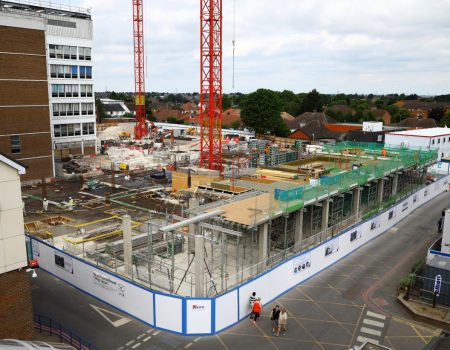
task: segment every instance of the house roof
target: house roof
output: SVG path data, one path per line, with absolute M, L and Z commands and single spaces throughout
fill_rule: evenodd
M 450 103 L 438 102 L 431 102 L 412 100 L 405 100 L 402 107 L 406 109 L 415 110 L 429 110 L 433 108 L 438 108 L 442 107 L 446 108 L 450 108 Z
M 346 105 L 332 105 L 334 106 L 330 106 L 328 109 L 333 111 L 335 112 L 339 111 L 343 113 L 349 113 L 353 114 L 356 112 L 353 109 Z
M 222 124 L 225 125 L 229 125 L 237 121 L 239 121 L 241 120 L 240 115 L 241 111 L 240 109 L 236 109 L 230 108 L 222 112 Z
M 290 129 L 296 129 L 301 128 L 311 121 L 318 121 L 324 123 L 322 124 L 332 123 L 336 123 L 336 120 L 326 115 L 325 113 L 321 112 L 305 112 L 293 120 L 285 122 Z
M 292 139 L 307 140 L 311 140 L 311 137 L 302 131 L 302 129 L 297 129 L 288 136 L 288 137 Z
M 405 127 L 416 128 L 433 128 L 437 127 L 437 123 L 435 119 L 430 118 L 422 119 L 413 117 L 409 117 L 394 125 Z
M 291 121 L 295 119 L 295 117 L 286 112 L 282 112 L 281 114 L 281 118 L 286 122 Z
M 17 170 L 19 174 L 20 175 L 24 175 L 28 166 L 27 166 L 16 160 L 1 152 L 0 153 L 0 161 L 4 163 Z
M 158 121 L 164 121 L 168 119 L 169 118 L 183 119 L 183 115 L 181 111 L 173 109 L 163 109 L 161 110 L 157 110 L 153 113 L 155 117 Z
M 104 104 L 103 107 L 105 112 L 125 112 L 125 110 L 121 104 L 119 103 L 107 103 L 109 104 Z
M 199 109 L 198 105 L 192 102 L 186 102 L 188 103 L 184 103 L 181 107 L 182 110 L 186 111 L 197 110 Z
M 328 130 L 336 132 L 348 132 L 354 130 L 362 130 L 362 125 L 358 124 L 325 124 L 325 126 Z

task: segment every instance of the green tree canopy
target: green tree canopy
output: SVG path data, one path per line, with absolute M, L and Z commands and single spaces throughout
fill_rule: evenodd
M 433 108 L 429 111 L 428 116 L 429 118 L 433 118 L 434 119 L 439 123 L 442 118 L 444 118 L 445 113 L 445 109 L 442 107 L 435 107 L 437 108 Z
M 450 111 L 446 113 L 444 117 L 440 119 L 439 124 L 440 127 L 450 127 Z
M 323 108 L 322 105 L 323 107 L 322 99 L 320 93 L 315 89 L 312 90 L 312 91 L 307 94 L 304 98 L 302 102 L 301 109 L 301 113 L 307 112 L 311 112 L 316 111 L 321 112 Z
M 258 90 L 248 95 L 241 103 L 241 119 L 244 124 L 259 133 L 263 134 L 268 132 L 273 133 L 279 129 L 281 124 L 284 124 L 281 117 L 282 107 L 282 101 L 277 93 L 268 89 L 258 89 Z

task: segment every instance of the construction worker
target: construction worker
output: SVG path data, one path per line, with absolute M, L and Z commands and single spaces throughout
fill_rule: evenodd
M 47 198 L 44 198 L 42 203 L 43 209 L 44 212 L 48 211 L 48 208 L 49 202 Z
M 75 204 L 73 198 L 71 197 L 69 197 L 68 206 L 68 210 L 72 211 L 74 207 Z

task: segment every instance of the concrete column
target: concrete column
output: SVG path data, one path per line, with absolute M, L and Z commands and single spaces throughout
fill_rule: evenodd
M 322 203 L 322 223 L 321 227 L 322 231 L 328 229 L 329 217 L 329 207 L 330 201 L 327 197 Z
M 304 216 L 303 209 L 301 209 L 295 213 L 295 229 L 294 242 L 294 246 L 297 251 L 300 250 L 300 243 L 303 239 L 303 220 Z
M 205 270 L 204 251 L 204 237 L 200 235 L 196 235 L 195 238 L 195 297 L 204 297 L 204 274 Z
M 381 204 L 383 200 L 383 196 L 384 184 L 383 178 L 379 178 L 377 184 L 377 203 L 380 204 Z
M 268 255 L 268 235 L 269 227 L 268 223 L 263 223 L 265 224 L 260 225 L 258 229 L 259 255 L 259 262 L 265 261 L 267 259 Z
M 357 216 L 360 210 L 361 196 L 361 188 L 357 187 L 358 188 L 353 189 L 352 194 L 352 214 Z
M 128 277 L 132 277 L 133 270 L 132 261 L 132 239 L 131 218 L 129 215 L 124 215 L 122 218 L 123 240 L 124 257 L 125 269 L 125 273 Z
M 398 184 L 398 173 L 395 173 L 393 177 L 392 191 L 392 195 L 395 196 L 397 194 Z

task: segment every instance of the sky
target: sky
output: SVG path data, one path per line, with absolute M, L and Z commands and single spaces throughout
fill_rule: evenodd
M 306 92 L 315 88 L 323 93 L 416 93 L 420 95 L 432 95 L 449 93 L 450 71 L 450 0 L 223 0 L 223 91 L 228 94 L 234 91 L 248 93 L 260 88 Z M 144 0 L 145 12 L 146 90 L 164 92 L 191 92 L 199 90 L 199 30 L 200 0 Z M 96 90 L 133 91 L 132 1 L 128 0 L 58 0 L 63 4 L 91 8 L 94 22 L 94 74 Z M 233 65 L 232 43 L 233 31 L 236 44 L 235 59 L 235 88 L 232 87 Z

